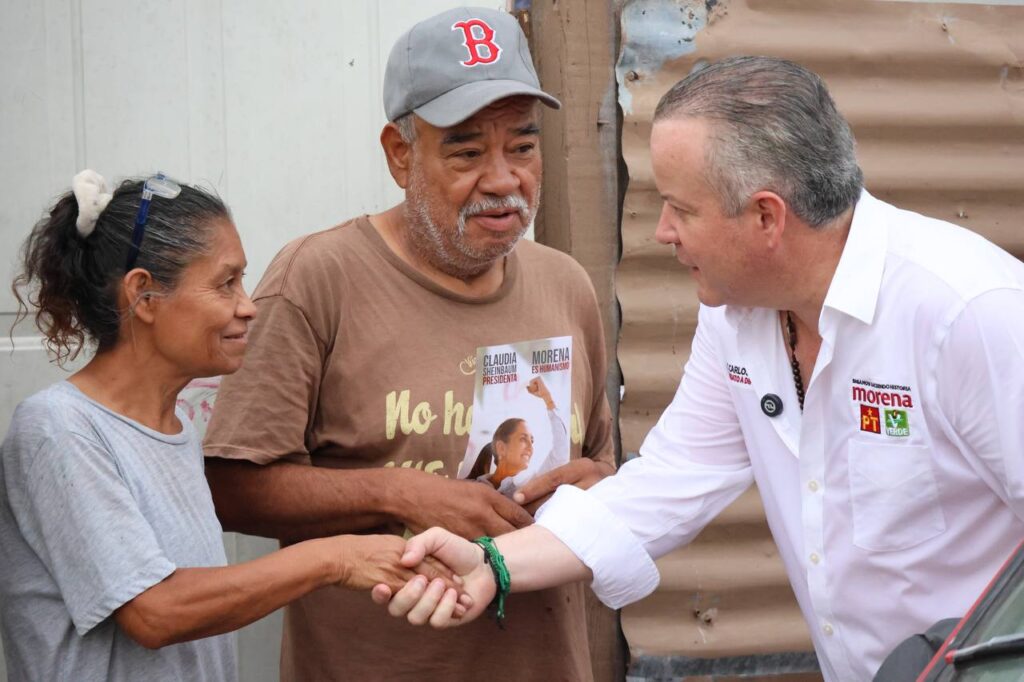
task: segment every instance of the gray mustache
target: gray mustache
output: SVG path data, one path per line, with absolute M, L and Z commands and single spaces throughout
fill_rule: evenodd
M 508 196 L 497 198 L 491 198 L 476 202 L 463 206 L 460 210 L 459 216 L 460 224 L 464 224 L 466 219 L 478 213 L 495 210 L 516 210 L 525 222 L 529 216 L 529 206 L 525 199 L 518 195 L 508 195 Z

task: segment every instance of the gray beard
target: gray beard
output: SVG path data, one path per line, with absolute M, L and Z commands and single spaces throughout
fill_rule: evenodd
M 539 188 L 534 199 L 532 212 L 526 201 L 516 194 L 465 205 L 460 210 L 456 224 L 447 230 L 442 229 L 432 218 L 426 201 L 411 198 L 424 196 L 426 182 L 417 169 L 413 169 L 404 209 L 407 242 L 416 256 L 446 274 L 464 281 L 478 276 L 486 271 L 498 260 L 509 255 L 534 218 L 540 194 Z M 480 212 L 496 209 L 514 209 L 519 211 L 524 226 L 513 240 L 477 250 L 465 241 L 466 219 Z

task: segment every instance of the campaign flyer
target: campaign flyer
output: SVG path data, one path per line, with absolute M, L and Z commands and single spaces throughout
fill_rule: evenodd
M 568 431 L 571 415 L 572 336 L 563 336 L 499 345 L 479 347 L 477 351 L 472 424 L 466 453 L 458 473 L 458 478 L 472 478 L 489 483 L 502 493 L 510 496 L 533 477 L 567 463 L 570 454 Z

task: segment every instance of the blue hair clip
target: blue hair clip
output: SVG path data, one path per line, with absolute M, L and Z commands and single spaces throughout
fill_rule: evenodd
M 145 232 L 145 226 L 148 216 L 149 207 L 153 196 L 157 196 L 168 199 L 172 199 L 178 196 L 181 190 L 180 186 L 167 178 L 161 171 L 145 181 L 142 192 L 142 197 L 136 217 L 129 251 L 125 268 L 126 272 L 131 270 L 134 266 L 140 251 L 141 245 Z

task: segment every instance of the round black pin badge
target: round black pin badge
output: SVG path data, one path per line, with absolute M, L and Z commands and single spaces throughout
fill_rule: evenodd
M 766 416 L 773 418 L 782 414 L 784 406 L 782 400 L 775 394 L 768 393 L 763 396 L 760 403 L 761 409 Z

